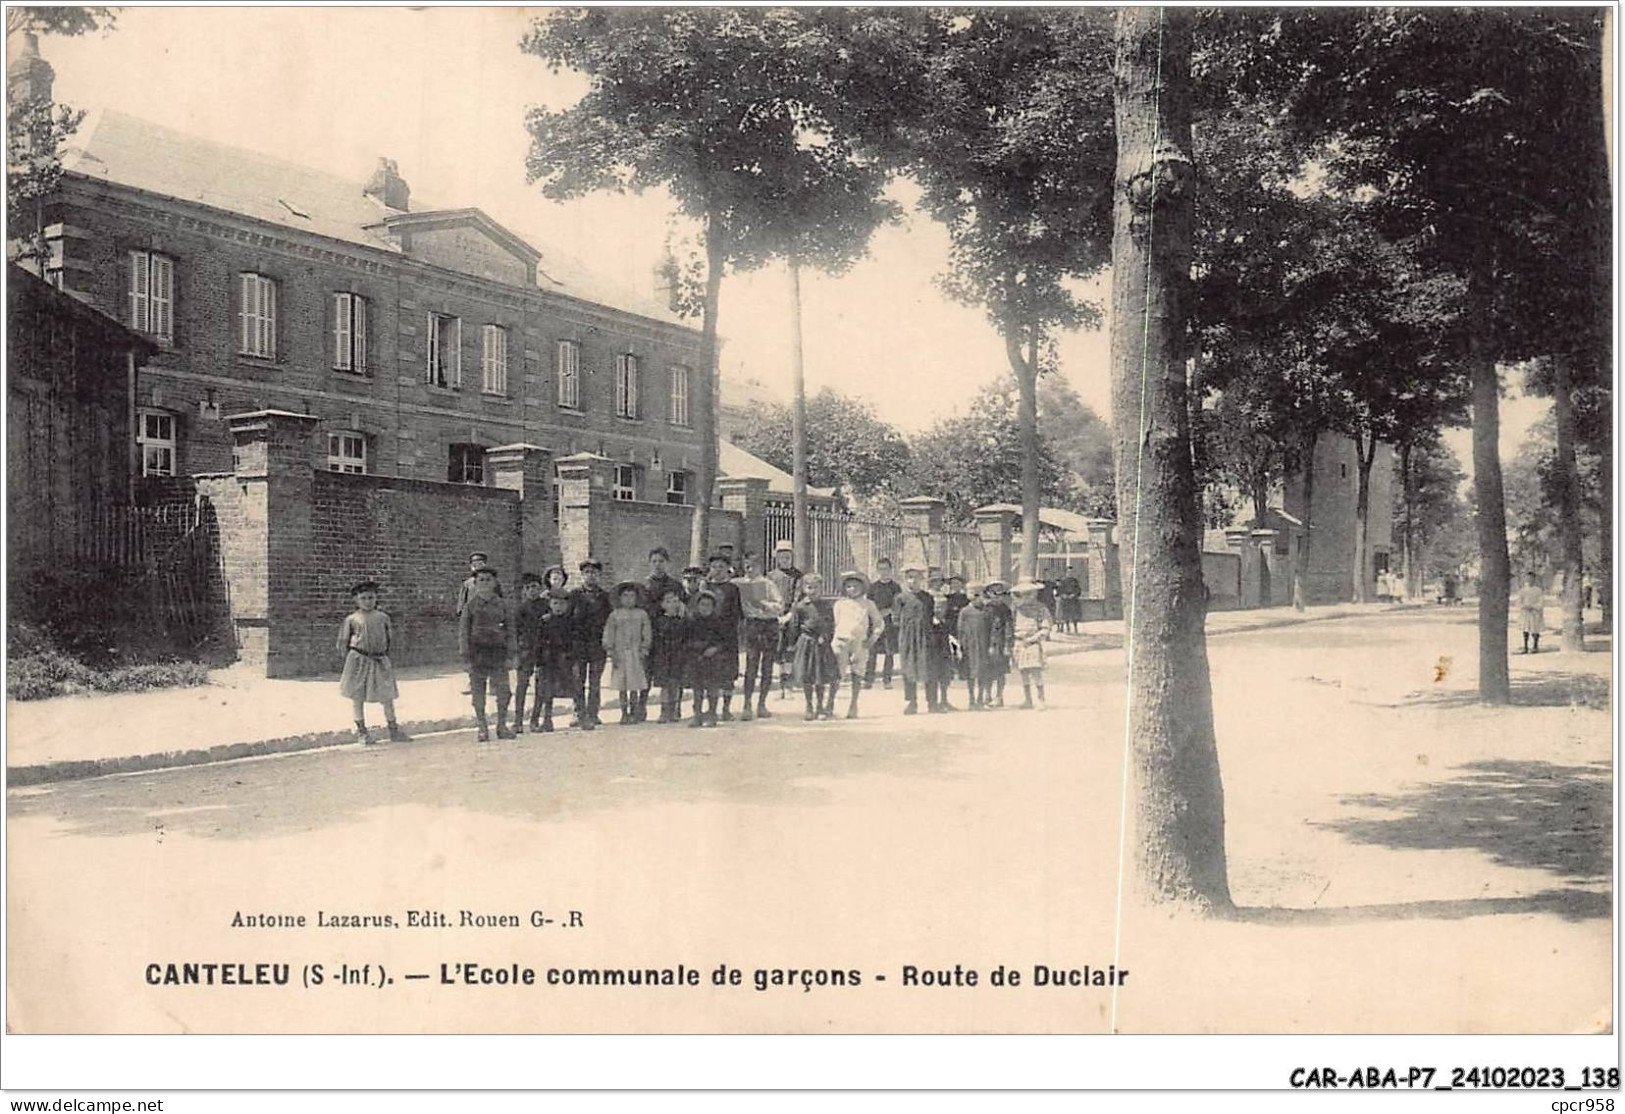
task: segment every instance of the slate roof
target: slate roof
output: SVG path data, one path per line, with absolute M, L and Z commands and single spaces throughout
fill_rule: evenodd
M 1078 513 L 1058 508 L 1040 507 L 1039 512 L 1039 520 L 1042 525 L 1081 535 L 1086 534 L 1092 525 L 1110 521 L 1102 519 L 1093 519 Z M 1012 512 L 1019 516 L 1022 508 L 1018 504 L 1000 503 L 981 508 L 977 510 L 1000 510 Z
M 231 212 L 276 225 L 400 255 L 385 233 L 383 221 L 398 214 L 362 192 L 364 183 L 168 128 L 110 108 L 91 111 L 64 152 L 63 167 L 69 172 Z M 580 262 L 554 246 L 517 236 L 540 252 L 537 287 L 666 323 L 693 327 L 651 297 L 622 289 L 587 270 Z M 414 194 L 411 213 L 421 215 L 438 210 Z
M 793 495 L 793 477 L 770 463 L 757 457 L 727 440 L 720 440 L 719 444 L 718 465 L 718 476 L 724 478 L 764 478 L 770 481 L 770 491 L 775 495 Z M 810 495 L 822 497 L 833 497 L 834 489 L 818 487 L 809 484 L 807 490 Z

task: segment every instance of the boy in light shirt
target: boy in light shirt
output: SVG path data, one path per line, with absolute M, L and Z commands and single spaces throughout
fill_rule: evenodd
M 833 605 L 834 629 L 832 645 L 837 664 L 836 680 L 832 686 L 829 703 L 832 708 L 841 675 L 848 675 L 851 686 L 851 695 L 846 719 L 855 719 L 858 715 L 858 701 L 869 660 L 870 649 L 885 630 L 885 619 L 875 602 L 867 596 L 869 585 L 866 577 L 858 571 L 848 571 L 842 574 L 842 594 Z

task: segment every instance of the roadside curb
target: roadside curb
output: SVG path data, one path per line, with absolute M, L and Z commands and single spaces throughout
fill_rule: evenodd
M 193 749 L 79 760 L 67 760 L 6 768 L 8 789 L 111 775 L 217 763 L 241 759 L 327 748 L 354 743 L 354 730 L 350 729 L 309 733 L 268 740 L 240 742 Z M 474 727 L 475 719 L 470 715 L 457 718 L 403 722 L 400 726 L 410 734 L 429 734 Z

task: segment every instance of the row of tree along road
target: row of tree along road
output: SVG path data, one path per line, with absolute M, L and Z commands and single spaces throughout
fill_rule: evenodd
M 1271 484 L 1335 431 L 1357 442 L 1362 510 L 1378 441 L 1399 448 L 1407 546 L 1420 542 L 1450 470 L 1439 462 L 1439 431 L 1471 421 L 1479 580 L 1479 694 L 1488 703 L 1508 703 L 1509 545 L 1498 437 L 1503 368 L 1522 365 L 1527 387 L 1554 399 L 1553 445 L 1540 462 L 1539 484 L 1563 567 L 1565 648 L 1581 648 L 1582 486 L 1577 462 L 1610 477 L 1611 201 L 1604 103 L 1606 9 L 591 9 L 555 10 L 535 18 L 519 45 L 549 66 L 582 74 L 588 90 L 571 108 L 529 111 L 528 177 L 554 199 L 603 190 L 666 190 L 685 238 L 670 265 L 679 308 L 702 317 L 702 362 L 714 370 L 724 276 L 778 261 L 839 273 L 863 255 L 873 230 L 901 215 L 887 185 L 905 175 L 951 238 L 946 294 L 983 309 L 1004 343 L 1013 384 L 1026 561 L 1034 558 L 1046 467 L 1038 435 L 1038 399 L 1058 331 L 1110 323 L 1114 474 L 1093 492 L 1113 498 L 1124 551 L 1136 881 L 1142 896 L 1210 911 L 1229 907 L 1222 790 L 1212 721 L 1200 555 L 1202 487 L 1222 477 L 1262 507 Z M 9 201 L 14 227 L 26 227 L 73 113 L 48 105 L 12 105 Z M 693 404 L 704 447 L 696 485 L 693 553 L 706 553 L 716 464 L 714 376 L 703 375 Z M 106 9 L 13 9 L 7 29 L 79 33 L 112 22 Z M 805 544 L 806 421 L 798 351 L 791 433 L 799 544 Z M 1607 498 L 1597 501 L 1602 601 L 1611 603 Z M 1110 266 L 1110 313 L 1077 292 Z

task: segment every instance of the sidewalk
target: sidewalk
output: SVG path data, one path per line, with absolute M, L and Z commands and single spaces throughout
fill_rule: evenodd
M 349 704 L 339 696 L 336 678 L 267 679 L 239 666 L 213 672 L 209 686 L 138 693 L 89 694 L 38 701 L 7 701 L 6 756 L 8 783 L 11 788 L 109 774 L 222 761 L 354 743 Z M 469 698 L 462 693 L 467 675 L 447 667 L 401 670 L 397 709 L 402 725 L 414 735 L 473 727 Z M 1301 614 L 1288 608 L 1210 613 L 1207 633 L 1217 635 L 1382 613 L 1419 605 L 1345 604 L 1311 608 Z M 1083 623 L 1083 634 L 1057 636 L 1050 653 L 1060 655 L 1121 648 L 1124 624 L 1119 619 Z M 381 709 L 370 706 L 369 725 L 381 724 Z

